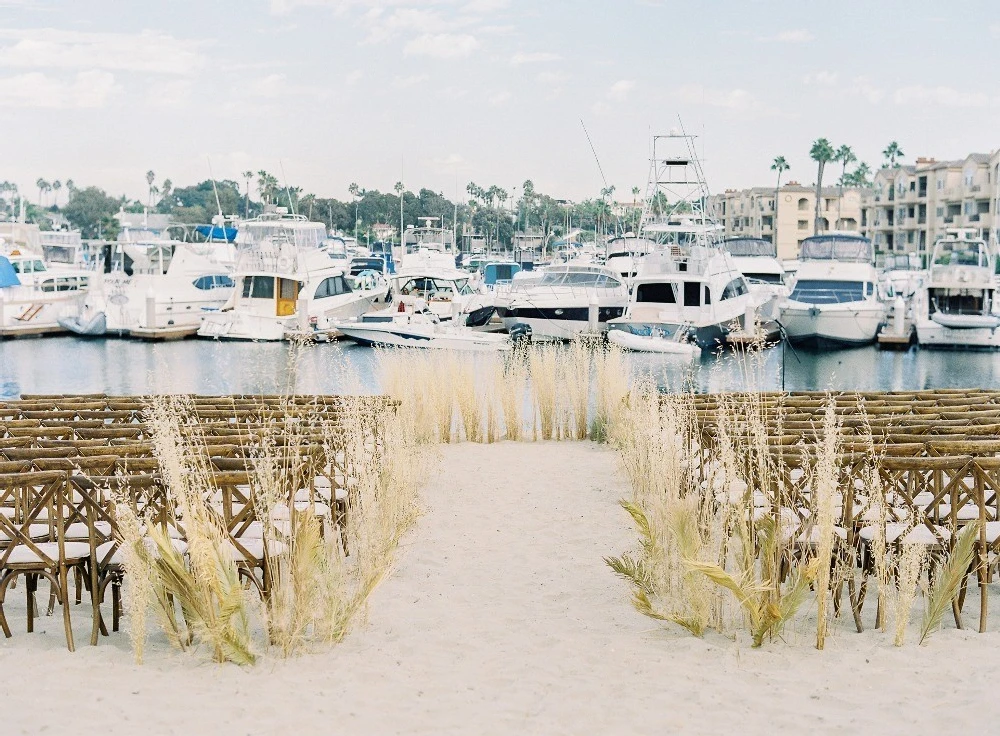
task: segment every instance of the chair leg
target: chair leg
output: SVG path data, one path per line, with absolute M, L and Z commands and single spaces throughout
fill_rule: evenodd
M 68 582 L 69 574 L 69 570 L 65 564 L 60 564 L 58 577 L 60 585 L 60 595 L 63 613 L 64 629 L 68 648 L 71 652 L 75 650 L 70 614 L 69 595 L 69 586 Z
M 0 626 L 6 638 L 11 638 L 12 635 L 3 609 L 3 605 L 8 586 L 13 584 L 15 575 L 9 573 L 0 580 Z
M 72 569 L 74 570 L 75 592 L 75 604 L 80 605 L 82 601 L 83 572 L 81 568 L 76 566 Z
M 112 612 L 113 620 L 112 631 L 119 632 L 121 609 L 122 604 L 121 595 L 121 582 L 116 579 L 112 579 Z
M 36 611 L 35 590 L 37 586 L 37 576 L 28 572 L 25 576 L 26 582 L 25 586 L 26 594 L 27 628 L 27 633 L 33 633 L 34 629 L 34 619 L 36 615 Z

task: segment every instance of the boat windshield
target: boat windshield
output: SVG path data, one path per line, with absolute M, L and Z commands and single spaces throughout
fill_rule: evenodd
M 766 240 L 755 238 L 733 238 L 723 241 L 723 248 L 728 251 L 731 255 L 738 257 L 777 257 L 777 246 Z
M 851 281 L 817 280 L 799 280 L 796 285 L 789 299 L 810 304 L 828 304 L 861 301 L 874 293 L 873 284 L 869 282 Z
M 44 272 L 47 270 L 42 260 L 13 260 L 11 264 L 15 273 L 21 274 L 38 273 Z
M 322 223 L 304 222 L 295 222 L 294 226 L 289 222 L 278 220 L 257 222 L 253 221 L 245 222 L 238 231 L 237 242 L 246 246 L 257 246 L 270 243 L 276 240 L 289 241 L 297 247 L 319 247 L 327 237 L 325 227 Z
M 783 282 L 781 274 L 773 273 L 744 273 L 745 276 L 748 282 L 752 284 L 782 284 Z
M 871 262 L 873 254 L 871 241 L 863 237 L 847 235 L 829 234 L 806 238 L 801 242 L 800 259 L 805 260 L 834 260 L 864 262 Z
M 987 267 L 988 260 L 984 245 L 981 241 L 941 241 L 936 245 L 934 257 L 934 265 L 945 266 L 953 265 Z
M 557 271 L 544 274 L 539 283 L 545 286 L 563 286 L 597 288 L 620 288 L 620 283 L 617 279 L 600 272 Z

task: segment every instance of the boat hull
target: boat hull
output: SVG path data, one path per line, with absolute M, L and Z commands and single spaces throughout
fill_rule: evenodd
M 428 326 L 415 326 L 411 327 L 387 324 L 341 323 L 336 326 L 344 337 L 364 346 L 377 347 L 402 347 L 428 349 L 440 349 L 462 351 L 494 351 L 507 349 L 511 347 L 510 339 L 506 336 L 489 333 L 466 333 L 462 331 L 454 332 L 438 330 Z
M 588 332 L 590 328 L 588 307 L 557 307 L 547 308 L 525 307 L 502 307 L 497 309 L 506 329 L 511 330 L 516 324 L 524 324 L 530 326 L 533 339 L 567 340 Z M 598 332 L 606 332 L 608 320 L 621 317 L 624 312 L 624 307 L 611 307 L 603 306 L 598 309 Z
M 846 346 L 867 344 L 874 341 L 881 325 L 885 321 L 886 308 L 880 302 L 815 305 L 799 302 L 786 302 L 781 311 L 781 324 L 788 339 L 795 344 L 814 344 L 818 346 Z
M 957 329 L 946 327 L 932 320 L 920 319 L 916 324 L 917 342 L 922 347 L 1000 349 L 1000 331 L 987 328 L 965 328 Z
M 701 354 L 701 348 L 689 342 L 680 342 L 676 340 L 653 335 L 638 335 L 622 330 L 610 329 L 607 336 L 610 342 L 630 351 L 666 354 L 673 355 L 691 360 L 697 360 Z

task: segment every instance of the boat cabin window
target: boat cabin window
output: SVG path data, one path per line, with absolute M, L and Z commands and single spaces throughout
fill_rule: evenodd
M 620 288 L 620 282 L 604 273 L 594 272 L 559 271 L 545 274 L 539 283 L 548 286 L 571 286 L 593 288 Z
M 426 299 L 433 298 L 439 294 L 450 298 L 452 292 L 455 288 L 455 284 L 449 280 L 426 278 L 428 277 L 419 277 L 408 280 L 404 283 L 400 289 L 401 295 L 410 295 L 419 296 Z M 467 288 L 467 281 L 463 279 L 460 283 Z
M 702 282 L 694 281 L 684 282 L 683 299 L 683 306 L 688 307 L 692 307 L 701 306 L 702 300 Z
M 314 298 L 318 299 L 342 295 L 353 291 L 343 276 L 335 276 L 323 280 L 317 288 Z
M 274 277 L 268 276 L 245 276 L 243 279 L 243 287 L 242 294 L 244 298 L 263 299 L 273 299 L 275 296 L 275 290 Z
M 723 300 L 734 298 L 747 293 L 748 289 L 745 284 L 743 278 L 737 278 L 728 283 L 723 291 L 721 298 Z
M 469 285 L 468 279 L 460 279 L 455 282 L 457 291 L 461 295 L 466 295 L 474 293 L 473 289 Z
M 88 285 L 88 277 L 74 277 L 60 277 L 47 279 L 41 282 L 40 289 L 43 292 L 53 292 L 74 291 L 86 289 Z
M 636 302 L 642 303 L 644 302 L 651 303 L 672 304 L 676 304 L 676 297 L 673 283 L 645 283 L 637 285 L 636 292 Z
M 936 245 L 934 264 L 946 266 L 951 265 L 984 267 L 988 265 L 985 251 L 981 243 L 972 241 L 957 241 L 955 242 L 940 242 Z
M 11 264 L 15 272 L 20 274 L 41 273 L 46 271 L 43 261 L 39 260 L 12 261 Z
M 776 273 L 746 273 L 744 277 L 751 283 L 783 284 L 781 275 Z
M 827 304 L 860 301 L 873 293 L 873 284 L 862 282 L 822 280 L 798 280 L 789 299 L 812 304 Z
M 221 288 L 231 288 L 234 284 L 232 280 L 229 276 L 222 274 L 215 274 L 213 275 L 205 275 L 200 277 L 193 282 L 194 287 L 201 290 L 209 290 Z

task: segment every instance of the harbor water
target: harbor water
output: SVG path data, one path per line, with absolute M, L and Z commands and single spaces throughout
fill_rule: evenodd
M 155 343 L 118 339 L 83 340 L 72 337 L 0 341 L 0 398 L 11 399 L 25 393 L 106 393 L 110 394 L 183 393 L 211 394 L 296 392 L 305 393 L 378 392 L 378 360 L 391 360 L 391 354 L 380 358 L 376 351 L 346 343 L 322 343 L 304 348 L 298 353 L 287 343 L 220 342 L 201 340 Z M 698 363 L 678 362 L 676 358 L 653 354 L 628 354 L 628 361 L 634 373 L 649 373 L 664 390 L 677 390 L 691 385 L 700 392 L 755 388 L 797 390 L 908 390 L 942 388 L 1000 388 L 1000 355 L 990 352 L 940 351 L 912 348 L 905 352 L 881 351 L 874 346 L 817 352 L 778 345 L 751 359 L 740 354 L 704 355 Z

